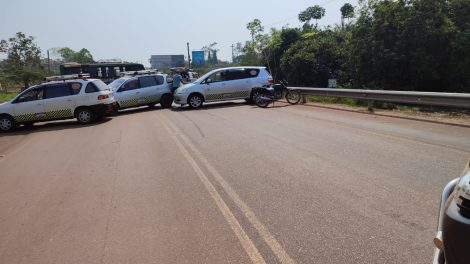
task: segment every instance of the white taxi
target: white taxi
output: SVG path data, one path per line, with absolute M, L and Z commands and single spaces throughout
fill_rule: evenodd
M 115 98 L 119 106 L 119 109 L 122 109 L 148 105 L 146 106 L 153 107 L 159 102 L 163 109 L 171 107 L 173 100 L 173 96 L 171 86 L 167 81 L 167 75 L 145 70 L 147 71 L 140 71 L 126 74 L 122 77 L 113 81 L 109 86 L 115 94 Z
M 18 124 L 31 125 L 36 122 L 53 120 L 68 119 L 76 118 L 81 124 L 87 124 L 99 119 L 105 115 L 114 111 L 117 106 L 113 96 L 113 92 L 100 80 L 96 79 L 87 79 L 82 76 L 74 75 L 62 76 L 48 77 L 46 82 L 33 86 L 18 94 L 15 98 L 8 102 L 0 104 L 0 132 L 6 132 L 14 130 Z
M 183 105 L 188 104 L 193 108 L 200 108 L 204 102 L 210 102 L 240 99 L 244 99 L 248 101 L 253 101 L 253 88 L 269 85 L 273 83 L 273 79 L 271 75 L 265 67 L 248 66 L 242 67 L 233 67 L 217 69 L 210 72 L 204 75 L 191 84 L 187 84 L 177 89 L 174 95 L 175 99 L 175 103 Z

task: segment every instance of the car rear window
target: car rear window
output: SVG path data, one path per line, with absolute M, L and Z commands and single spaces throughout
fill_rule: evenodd
M 161 75 L 156 75 L 155 77 L 157 81 L 157 85 L 162 85 L 164 82 L 164 77 Z
M 85 93 L 92 93 L 100 91 L 97 87 L 93 82 L 89 82 L 91 83 L 88 83 L 85 89 Z
M 107 90 L 109 90 L 109 88 L 103 81 L 99 80 L 95 80 L 94 82 L 93 80 L 93 83 L 98 89 L 102 91 Z

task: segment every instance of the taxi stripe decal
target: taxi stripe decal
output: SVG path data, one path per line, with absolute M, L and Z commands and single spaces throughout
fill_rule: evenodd
M 70 117 L 74 116 L 71 109 L 61 109 L 59 110 L 54 110 L 42 113 L 31 113 L 20 115 L 13 116 L 16 122 L 21 122 L 36 121 L 50 119 L 57 119 Z M 38 118 L 41 114 L 42 116 L 43 117 L 39 118 Z
M 250 93 L 249 91 L 242 91 L 240 92 L 228 93 L 210 94 L 206 95 L 206 98 L 204 98 L 208 101 L 217 100 L 221 100 L 235 98 L 248 98 Z M 230 95 L 228 96 L 223 96 L 225 95 Z
M 125 100 L 119 101 L 121 107 L 125 108 L 126 107 L 130 107 L 139 105 L 143 105 L 153 103 L 158 103 L 160 100 L 160 96 L 156 95 L 158 96 L 150 96 L 138 99 Z

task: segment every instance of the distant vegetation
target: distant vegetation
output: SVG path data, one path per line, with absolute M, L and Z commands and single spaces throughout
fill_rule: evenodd
M 246 25 L 252 36 L 252 40 L 238 46 L 240 52 L 234 60 L 242 65 L 250 65 L 255 64 L 268 66 L 276 79 L 286 78 L 291 85 L 326 87 L 330 78 L 336 78 L 340 87 L 351 88 L 429 91 L 448 92 L 470 92 L 470 0 L 411 0 L 385 1 L 360 1 L 360 6 L 356 8 L 347 3 L 340 9 L 342 24 L 319 28 L 317 22 L 325 15 L 325 10 L 319 6 L 308 7 L 298 15 L 299 20 L 304 23 L 299 29 L 286 26 L 281 29 L 272 29 L 266 33 L 258 18 Z

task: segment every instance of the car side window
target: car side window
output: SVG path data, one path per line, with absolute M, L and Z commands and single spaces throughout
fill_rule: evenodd
M 226 73 L 226 80 L 236 80 L 246 78 L 244 74 L 244 70 L 242 69 L 234 69 L 232 70 L 228 70 Z
M 156 79 L 157 85 L 162 85 L 164 82 L 164 77 L 160 75 L 156 75 L 155 77 Z
M 72 92 L 72 95 L 76 95 L 80 93 L 82 85 L 83 84 L 79 83 L 78 83 L 73 82 L 69 83 L 70 88 Z
M 157 85 L 157 81 L 154 76 L 144 76 L 139 78 L 140 84 L 142 88 L 148 87 L 155 86 Z
M 94 93 L 99 91 L 99 90 L 94 83 L 90 82 L 89 82 L 86 87 L 85 89 L 85 93 Z
M 33 101 L 40 100 L 44 99 L 44 91 L 43 87 L 39 87 L 26 92 L 21 95 L 20 96 L 15 102 L 16 103 L 20 103 Z
M 141 88 L 140 87 L 139 81 L 136 79 L 135 79 L 127 81 L 122 87 L 121 85 L 120 91 L 127 91 L 137 89 Z
M 253 78 L 258 76 L 260 71 L 259 69 L 245 69 L 243 73 L 244 78 Z
M 62 97 L 69 96 L 72 94 L 70 89 L 68 83 L 57 83 L 53 84 L 50 84 L 46 85 L 46 98 L 48 99 Z
M 226 80 L 226 72 L 224 71 L 219 71 L 209 76 L 206 80 L 206 82 L 211 83 L 221 82 Z

